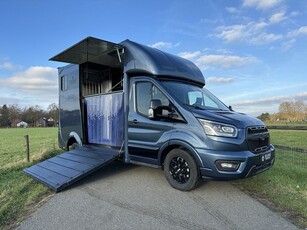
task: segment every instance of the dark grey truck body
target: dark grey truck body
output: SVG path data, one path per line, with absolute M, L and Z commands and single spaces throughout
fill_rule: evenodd
M 268 130 L 262 121 L 231 110 L 204 88 L 205 80 L 200 70 L 191 61 L 127 40 L 117 44 L 89 37 L 50 59 L 71 64 L 59 69 L 59 105 L 60 109 L 59 134 L 59 146 L 68 149 L 76 145 L 86 154 L 85 148 L 92 146 L 98 152 L 103 155 L 106 149 L 116 151 L 112 159 L 119 158 L 125 162 L 150 166 L 164 169 L 167 180 L 174 188 L 182 190 L 189 190 L 195 187 L 199 178 L 222 180 L 230 180 L 248 177 L 269 169 L 274 164 L 275 154 L 274 148 L 271 144 Z

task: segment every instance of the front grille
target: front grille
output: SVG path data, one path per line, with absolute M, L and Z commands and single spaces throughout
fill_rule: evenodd
M 270 143 L 270 138 L 268 130 L 265 126 L 255 126 L 253 127 L 248 127 L 247 130 L 247 139 L 246 137 L 248 148 L 249 150 L 254 153 L 259 153 L 265 151 L 269 147 Z
M 265 138 L 265 140 L 247 140 L 249 149 L 250 151 L 258 153 L 257 152 L 265 151 L 268 148 L 269 144 L 269 138 Z
M 253 127 L 248 127 L 247 131 L 249 135 L 250 134 L 254 134 L 268 132 L 268 131 L 267 127 L 263 126 L 257 126 Z

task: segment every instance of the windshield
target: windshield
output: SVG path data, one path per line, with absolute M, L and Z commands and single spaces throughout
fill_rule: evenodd
M 179 103 L 185 106 L 192 107 L 197 109 L 210 110 L 218 110 L 229 111 L 229 108 L 224 104 L 205 88 L 201 88 L 195 85 L 193 85 L 185 83 L 177 82 L 166 81 L 162 82 L 162 84 L 168 91 L 175 100 Z

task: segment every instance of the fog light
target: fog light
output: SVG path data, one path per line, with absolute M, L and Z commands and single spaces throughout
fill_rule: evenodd
M 215 163 L 218 169 L 218 170 L 223 171 L 237 171 L 237 170 L 239 167 L 240 166 L 240 162 L 234 161 L 216 161 L 216 163 Z

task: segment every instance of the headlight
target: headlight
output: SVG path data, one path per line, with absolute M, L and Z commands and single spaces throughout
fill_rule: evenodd
M 237 129 L 235 126 L 221 123 L 209 121 L 201 119 L 198 119 L 202 125 L 206 134 L 209 135 L 213 136 L 232 137 L 236 137 L 237 135 Z

